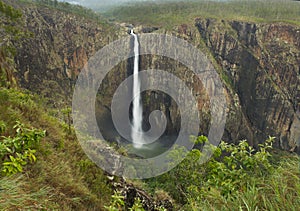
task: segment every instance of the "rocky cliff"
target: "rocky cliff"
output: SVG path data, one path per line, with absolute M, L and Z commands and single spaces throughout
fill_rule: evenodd
M 182 25 L 175 28 L 171 33 L 187 40 L 198 46 L 205 53 L 217 69 L 225 87 L 228 105 L 226 129 L 223 138 L 227 141 L 236 141 L 240 139 L 247 139 L 251 144 L 256 145 L 266 139 L 268 135 L 277 137 L 277 147 L 289 150 L 299 150 L 300 142 L 300 53 L 300 27 L 282 23 L 264 24 L 259 24 L 236 21 L 228 21 L 198 18 L 193 25 Z M 121 35 L 119 29 L 112 26 L 75 15 L 48 8 L 31 5 L 23 8 L 25 28 L 32 32 L 32 37 L 25 40 L 19 45 L 15 60 L 19 70 L 17 74 L 21 86 L 53 99 L 58 97 L 71 96 L 76 77 L 91 56 L 99 49 Z M 183 79 L 194 92 L 199 104 L 198 108 L 202 111 L 200 115 L 203 123 L 200 127 L 200 133 L 207 134 L 209 125 L 210 113 L 208 106 L 208 99 L 201 83 L 183 66 L 177 62 L 167 58 L 146 55 L 141 57 L 141 69 L 165 69 Z M 113 130 L 110 114 L 110 99 L 118 86 L 127 76 L 131 75 L 130 60 L 122 63 L 112 70 L 103 83 L 99 96 L 98 119 L 103 119 L 108 122 L 102 130 Z M 147 117 L 152 110 L 159 109 L 165 112 L 169 122 L 166 134 L 170 135 L 178 132 L 180 128 L 180 112 L 172 99 L 162 93 L 154 92 L 143 93 L 143 101 L 145 105 L 144 116 Z M 115 133 L 106 136 L 116 136 Z
M 195 19 L 195 25 L 205 44 L 212 54 L 216 62 L 220 68 L 221 75 L 226 85 L 228 92 L 231 97 L 229 108 L 225 138 L 229 139 L 246 138 L 256 144 L 265 139 L 269 135 L 277 137 L 277 147 L 289 150 L 295 150 L 296 144 L 299 149 L 300 141 L 300 127 L 299 123 L 300 105 L 300 27 L 280 23 L 268 24 L 261 24 L 233 21 L 219 21 L 211 19 Z
M 92 55 L 112 40 L 116 39 L 117 29 L 103 21 L 82 17 L 71 12 L 69 13 L 45 6 L 39 6 L 31 4 L 25 4 L 18 8 L 22 10 L 23 16 L 24 28 L 30 32 L 31 36 L 23 40 L 17 46 L 17 54 L 15 58 L 18 68 L 17 73 L 21 86 L 49 98 L 56 99 L 62 99 L 67 100 L 72 95 L 72 91 L 77 76 Z M 54 105 L 57 102 L 53 101 Z
M 209 58 L 217 70 L 224 84 L 228 103 L 227 122 L 223 139 L 230 142 L 246 139 L 255 147 L 269 136 L 275 136 L 277 140 L 275 144 L 278 148 L 299 152 L 300 138 L 300 126 L 299 122 L 300 106 L 299 102 L 300 96 L 300 59 L 299 55 L 300 49 L 300 27 L 282 23 L 264 24 L 259 24 L 236 21 L 229 21 L 199 18 L 195 20 L 194 26 L 186 25 L 177 26 L 172 32 L 167 32 L 187 40 L 200 48 Z M 207 135 L 210 117 L 208 98 L 201 82 L 195 79 L 194 74 L 181 64 L 168 58 L 156 56 L 142 55 L 140 59 L 140 69 L 162 69 L 172 73 L 183 80 L 192 91 L 198 102 L 198 107 L 201 112 L 200 116 L 201 122 L 200 133 Z M 144 119 L 148 118 L 150 112 L 157 109 L 164 111 L 168 120 L 166 135 L 177 133 L 180 129 L 180 111 L 172 99 L 163 93 L 152 91 L 143 94 L 144 112 Z M 120 83 L 119 78 L 115 76 L 116 84 Z M 113 92 L 103 98 L 111 98 Z M 127 71 L 127 76 L 132 73 Z M 141 27 L 140 32 L 144 33 Z
M 283 23 L 273 23 L 267 24 L 197 18 L 193 25 L 182 24 L 171 31 L 163 31 L 187 40 L 197 46 L 207 55 L 217 70 L 223 82 L 228 102 L 227 121 L 223 139 L 230 142 L 234 142 L 246 138 L 255 147 L 269 136 L 276 136 L 276 147 L 287 150 L 299 152 L 300 140 L 300 126 L 299 122 L 300 112 L 300 27 Z M 198 101 L 201 122 L 200 133 L 207 135 L 209 125 L 210 115 L 208 98 L 201 82 L 185 67 L 181 64 L 168 58 L 143 55 L 141 59 L 141 69 L 163 69 L 182 79 L 193 92 L 194 96 Z M 151 111 L 158 109 L 164 111 L 168 119 L 167 133 L 177 133 L 180 129 L 180 111 L 171 98 L 162 93 L 154 92 L 143 93 L 144 110 L 146 120 Z M 139 33 L 145 33 L 142 27 L 138 27 Z

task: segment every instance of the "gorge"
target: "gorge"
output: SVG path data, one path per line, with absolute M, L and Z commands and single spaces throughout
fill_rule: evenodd
M 270 6 L 267 1 L 260 1 L 265 7 L 255 7 L 250 3 L 230 1 L 226 3 L 216 1 L 194 2 L 190 4 L 183 2 L 133 4 L 127 7 L 117 7 L 112 11 L 99 14 L 80 6 L 48 0 L 0 0 L 1 29 L 0 64 L 0 210 L 44 209 L 63 210 L 108 210 L 113 208 L 127 210 L 133 207 L 141 207 L 145 210 L 207 210 L 224 208 L 275 210 L 297 210 L 299 199 L 300 109 L 300 45 L 299 2 L 294 2 L 285 7 L 280 0 Z M 154 157 L 174 145 L 174 140 L 180 131 L 182 112 L 172 97 L 162 91 L 154 90 L 140 91 L 143 87 L 137 76 L 142 70 L 163 70 L 182 80 L 196 100 L 200 120 L 198 137 L 194 141 L 196 145 L 189 156 L 171 171 L 154 178 L 142 180 L 133 180 L 109 174 L 93 163 L 80 146 L 73 127 L 71 107 L 74 88 L 79 74 L 87 69 L 88 61 L 101 49 L 121 38 L 129 39 L 125 49 L 113 49 L 112 54 L 116 55 L 125 50 L 128 58 L 115 65 L 104 78 L 97 92 L 94 109 L 98 127 L 109 147 L 99 147 L 93 139 L 90 146 L 101 156 L 113 150 L 117 151 L 112 168 L 124 170 L 119 160 L 121 156 L 139 160 Z M 188 67 L 174 59 L 159 55 L 139 55 L 141 37 L 148 33 L 170 35 L 185 40 L 203 52 L 220 77 L 227 103 L 225 128 L 221 143 L 210 161 L 203 166 L 196 162 L 202 155 L 199 150 L 206 143 L 212 117 L 209 96 L 202 81 Z M 118 132 L 112 119 L 112 99 L 119 86 L 127 77 L 132 77 L 132 87 L 126 87 L 133 100 L 128 111 L 132 125 L 129 136 L 132 140 L 122 137 Z M 150 129 L 149 115 L 159 109 L 165 116 L 167 124 L 162 136 L 153 146 L 154 152 L 143 143 L 147 140 L 142 134 Z M 24 152 L 5 147 L 9 140 L 23 140 L 36 137 L 36 127 L 45 135 L 35 147 Z M 27 159 L 20 172 L 8 177 L 3 169 L 22 155 Z M 86 75 L 92 87 L 96 77 L 86 70 Z M 18 205 L 13 200 L 21 196 L 27 199 Z M 179 86 L 177 91 L 179 97 L 184 98 L 183 89 Z M 220 14 L 213 14 L 219 7 L 225 8 L 227 12 L 219 10 Z M 136 169 L 130 166 L 126 171 L 136 173 Z M 181 156 L 182 151 L 178 150 L 172 156 Z M 27 158 L 29 151 L 36 157 Z M 249 15 L 248 10 L 254 10 L 253 15 Z M 157 78 L 158 82 L 165 83 L 163 79 Z M 104 162 L 111 163 L 104 155 Z M 230 4 L 238 6 L 230 10 Z M 160 126 L 160 118 L 154 123 Z M 86 110 L 94 110 L 86 106 Z
M 286 150 L 296 149 L 299 144 L 299 49 L 299 27 L 283 23 L 249 23 L 241 21 L 233 21 L 199 18 L 190 23 L 182 24 L 165 33 L 171 33 L 191 42 L 205 52 L 220 74 L 227 92 L 228 106 L 227 123 L 223 139 L 232 142 L 242 139 L 247 139 L 251 144 L 256 145 L 271 135 L 276 137 L 276 146 Z M 57 95 L 57 97 L 71 94 L 72 87 L 80 70 L 91 56 L 108 42 L 126 34 L 127 29 L 119 26 L 102 27 L 94 22 L 47 8 L 38 8 L 31 6 L 23 9 L 26 27 L 35 35 L 17 47 L 19 52 L 16 57 L 17 65 L 20 70 L 17 74 L 22 86 L 45 96 Z M 142 56 L 140 60 L 141 69 L 164 69 L 183 79 L 191 89 L 196 90 L 199 106 L 204 124 L 200 125 L 200 134 L 207 134 L 209 118 L 209 108 L 205 107 L 207 100 L 200 81 L 194 81 L 193 77 L 184 67 L 169 59 L 147 56 Z M 99 119 L 107 119 L 107 127 L 102 129 L 113 128 L 109 111 L 111 97 L 118 84 L 133 72 L 128 72 L 126 61 L 110 72 L 101 89 L 99 100 Z M 159 93 L 153 92 L 142 96 L 143 102 L 150 101 L 154 103 L 145 107 L 144 116 L 157 109 L 164 111 L 168 119 L 168 127 L 166 133 L 170 135 L 178 130 L 180 122 L 179 112 L 171 99 Z M 138 33 L 145 31 L 147 27 L 140 26 Z M 106 138 L 112 140 L 117 136 L 108 134 Z M 30 60 L 26 58 L 39 58 Z M 53 91 L 48 92 L 49 88 Z

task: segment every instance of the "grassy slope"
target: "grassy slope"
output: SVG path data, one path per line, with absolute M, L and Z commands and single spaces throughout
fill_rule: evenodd
M 46 109 L 39 97 L 31 94 L 25 90 L 0 88 L 0 120 L 5 122 L 9 128 L 4 135 L 12 135 L 12 126 L 17 119 L 27 126 L 46 130 L 47 134 L 38 149 L 37 162 L 26 167 L 24 172 L 10 177 L 0 177 L 0 210 L 39 210 L 43 209 L 50 210 L 102 210 L 104 205 L 109 203 L 112 192 L 106 177 L 102 170 L 89 161 L 81 149 L 74 136 L 73 131 L 69 132 L 67 124 L 59 120 L 64 118 L 62 114 L 55 110 Z M 154 179 L 149 183 L 134 182 L 154 194 L 158 199 L 174 197 L 178 202 L 176 209 L 193 210 L 235 209 L 254 210 L 258 207 L 263 210 L 296 210 L 300 205 L 300 186 L 299 157 L 277 151 L 270 161 L 274 163 L 274 170 L 272 175 L 260 177 L 253 177 L 248 181 L 249 187 L 239 193 L 237 197 L 227 197 L 220 195 L 219 190 L 215 189 L 207 190 L 205 198 L 198 199 L 197 193 L 190 196 L 187 192 L 188 200 L 184 206 L 176 196 L 178 194 L 177 185 L 173 182 L 183 177 L 185 182 L 194 181 L 194 174 L 193 163 L 184 163 L 167 174 Z M 192 169 L 193 172 L 187 172 L 186 169 Z M 187 185 L 197 185 L 192 182 Z M 208 182 L 203 179 L 203 183 Z
M 300 25 L 300 3 L 287 0 L 255 0 L 251 1 L 243 0 L 235 0 L 227 2 L 222 2 L 199 0 L 201 1 L 189 2 L 177 2 L 155 3 L 151 2 L 131 4 L 113 9 L 105 13 L 106 16 L 120 22 L 127 22 L 135 24 L 154 25 L 167 28 L 184 23 L 193 23 L 194 18 L 198 17 L 213 18 L 231 20 L 240 20 L 254 22 L 281 22 L 279 21 Z
M 1 136 L 15 136 L 13 128 L 16 121 L 20 121 L 28 128 L 34 128 L 46 130 L 46 136 L 42 141 L 37 150 L 37 161 L 36 163 L 25 166 L 24 171 L 10 177 L 5 176 L 0 173 L 0 210 L 102 210 L 104 205 L 110 201 L 111 192 L 111 188 L 103 171 L 90 161 L 84 153 L 77 141 L 73 130 L 69 130 L 67 114 L 68 109 L 51 109 L 46 107 L 46 101 L 39 96 L 31 94 L 26 90 L 21 89 L 9 82 L 7 73 L 13 72 L 16 66 L 13 61 L 13 55 L 9 53 L 2 53 L 14 48 L 8 43 L 1 45 L 0 52 L 0 71 L 1 75 L 0 92 L 0 122 L 4 122 L 7 127 L 6 131 L 0 133 L 0 141 L 2 141 Z M 5 28 L 1 32 L 1 37 L 8 37 L 12 39 L 16 39 L 15 30 L 20 30 L 20 36 L 23 36 L 22 21 L 17 21 L 11 18 L 9 14 L 15 14 L 15 10 L 8 8 L 8 12 L 4 13 L 0 12 L 1 18 L 0 29 Z M 12 26 L 6 30 L 5 24 Z M 13 1 L 8 3 L 17 4 L 17 2 Z M 9 89 L 6 87 L 15 87 Z
M 10 178 L 4 177 L 0 177 L 0 197 L 1 201 L 0 206 L 0 210 L 15 210 L 18 208 L 24 209 L 26 207 L 33 209 L 38 209 L 43 208 L 65 210 L 100 210 L 110 201 L 111 189 L 102 170 L 89 161 L 81 149 L 74 135 L 73 131 L 69 132 L 67 125 L 58 118 L 62 114 L 57 111 L 53 111 L 47 110 L 39 98 L 39 96 L 34 96 L 23 90 L 0 88 L 0 120 L 4 121 L 8 127 L 5 136 L 12 135 L 12 127 L 16 120 L 23 122 L 28 128 L 32 127 L 42 129 L 47 131 L 47 135 L 43 140 L 38 150 L 37 159 L 36 163 L 26 167 L 24 172 L 16 175 Z

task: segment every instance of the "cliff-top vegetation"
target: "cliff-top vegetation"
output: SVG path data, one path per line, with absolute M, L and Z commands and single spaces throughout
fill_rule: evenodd
M 193 23 L 193 20 L 198 17 L 207 18 L 213 18 L 229 20 L 237 20 L 253 22 L 285 22 L 300 25 L 300 2 L 287 0 L 255 0 L 251 1 L 243 0 L 221 1 L 197 0 L 199 1 L 181 2 L 176 1 L 172 2 L 171 1 L 163 2 L 139 2 L 117 7 L 105 13 L 106 16 L 117 21 L 136 24 L 153 25 L 160 26 L 165 28 L 184 23 Z

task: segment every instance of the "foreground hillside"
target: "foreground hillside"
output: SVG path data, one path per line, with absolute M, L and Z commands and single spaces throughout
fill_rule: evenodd
M 297 150 L 291 138 L 298 130 L 295 121 L 297 117 L 299 94 L 299 30 L 297 26 L 284 23 L 250 23 L 242 21 L 225 21 L 208 18 L 199 18 L 190 23 L 172 26 L 171 32 L 197 45 L 210 56 L 219 72 L 226 87 L 231 107 L 225 138 L 236 141 L 237 145 L 222 143 L 211 160 L 206 165 L 200 165 L 196 162 L 202 154 L 197 148 L 178 166 L 168 173 L 155 178 L 141 181 L 125 181 L 121 178 L 110 177 L 88 159 L 80 147 L 71 124 L 70 107 L 70 98 L 76 77 L 85 63 L 96 51 L 121 35 L 120 29 L 94 17 L 81 15 L 84 10 L 67 11 L 57 5 L 38 5 L 22 1 L 0 1 L 1 24 L 0 71 L 0 210 L 130 210 L 219 210 L 223 209 L 240 210 L 297 210 L 300 205 L 299 157 L 293 153 L 284 152 L 272 147 Z M 110 85 L 106 93 L 111 93 L 120 81 L 119 74 L 111 74 L 105 83 Z M 140 65 L 154 66 L 151 56 Z M 198 145 L 208 140 L 203 135 L 195 139 Z M 257 145 L 255 149 L 245 141 L 237 141 L 248 137 L 250 144 Z M 102 103 L 106 106 L 109 96 L 104 96 Z M 117 73 L 127 73 L 125 68 L 120 68 Z M 179 76 L 184 75 L 173 64 Z M 259 135 L 251 139 L 251 135 L 261 131 Z M 238 55 L 247 55 L 247 61 Z M 268 135 L 279 136 L 269 139 Z M 258 100 L 264 96 L 264 103 Z M 245 67 L 251 65 L 251 71 Z M 258 115 L 266 111 L 263 117 Z M 17 10 L 7 5 L 12 4 Z M 272 109 L 268 112 L 271 103 Z
M 1 172 L 0 181 L 0 210 L 101 210 L 105 204 L 109 203 L 112 190 L 103 171 L 87 159 L 76 140 L 73 130 L 70 126 L 70 111 L 67 107 L 63 107 L 59 110 L 47 108 L 50 99 L 44 100 L 40 91 L 50 92 L 53 87 L 48 87 L 46 81 L 39 90 L 40 95 L 35 95 L 19 86 L 27 87 L 21 80 L 28 80 L 31 76 L 23 78 L 22 68 L 18 66 L 20 60 L 13 60 L 16 55 L 21 55 L 30 64 L 22 66 L 35 73 L 32 77 L 41 82 L 44 78 L 40 76 L 47 73 L 47 65 L 44 60 L 41 46 L 27 50 L 28 54 L 17 49 L 24 42 L 35 39 L 42 40 L 46 43 L 48 40 L 40 34 L 31 34 L 31 28 L 24 24 L 26 11 L 34 16 L 38 16 L 38 11 L 49 12 L 51 15 L 51 10 L 34 6 L 25 7 L 23 11 L 16 10 L 0 1 L 1 17 L 1 40 L 3 40 L 0 51 L 1 82 L 0 93 L 0 165 Z M 34 18 L 27 21 L 34 25 L 33 29 L 43 31 L 38 25 L 45 19 Z M 59 17 L 70 17 L 70 14 L 57 11 Z M 66 104 L 62 101 L 57 104 L 64 105 Z M 36 87 L 41 87 L 36 81 Z M 29 66 L 33 63 L 37 66 Z M 51 103 L 51 107 L 56 106 Z M 43 45 L 48 47 L 52 45 Z
M 0 166 L 1 170 L 0 183 L 0 210 L 127 210 L 133 206 L 133 210 L 153 210 L 155 203 L 162 210 L 213 210 L 217 209 L 244 210 L 297 210 L 300 205 L 300 186 L 299 157 L 291 154 L 272 150 L 272 138 L 256 152 L 245 141 L 236 146 L 223 143 L 209 162 L 204 165 L 199 165 L 197 161 L 201 155 L 200 150 L 194 150 L 183 163 L 168 173 L 161 176 L 143 181 L 129 181 L 125 183 L 116 178 L 112 181 L 108 179 L 104 172 L 89 160 L 82 151 L 74 135 L 74 131 L 69 129 L 66 111 L 61 113 L 56 110 L 46 109 L 39 96 L 33 95 L 24 90 L 0 87 L 0 107 L 1 157 Z M 25 156 L 29 149 L 19 141 L 33 141 L 35 145 L 30 145 L 30 150 L 34 157 L 33 161 Z M 57 112 L 61 114 L 65 122 L 52 115 Z M 16 148 L 11 145 L 9 139 L 19 146 Z M 222 149 L 228 156 L 220 157 Z M 199 137 L 198 141 L 205 141 L 205 137 Z M 7 150 L 8 146 L 19 153 Z M 40 142 L 38 134 L 42 134 Z M 19 157 L 24 160 L 20 163 Z M 21 133 L 17 131 L 21 128 Z

